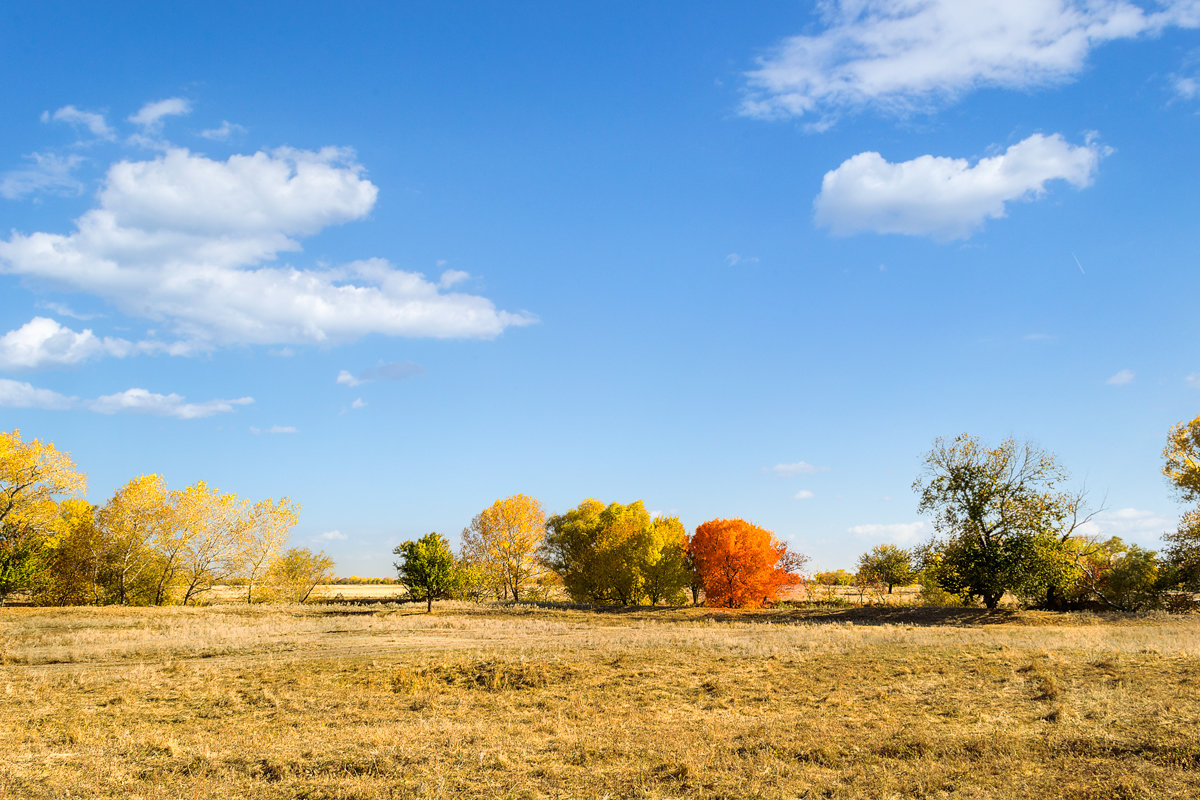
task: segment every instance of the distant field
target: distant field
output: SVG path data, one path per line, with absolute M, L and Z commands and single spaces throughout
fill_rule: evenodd
M 369 599 L 389 600 L 407 597 L 407 589 L 403 585 L 395 584 L 328 584 L 316 586 L 310 600 L 331 600 L 341 598 L 355 601 Z M 206 600 L 211 603 L 237 602 L 245 598 L 245 587 L 231 586 L 217 586 L 207 595 Z
M 802 602 L 816 600 L 834 600 L 857 604 L 912 604 L 916 602 L 920 587 L 895 587 L 893 593 L 861 593 L 853 586 L 815 586 L 806 591 L 800 587 L 792 587 L 781 592 L 781 599 L 787 602 Z M 340 598 L 352 601 L 376 599 L 383 601 L 407 597 L 407 588 L 401 585 L 339 584 L 325 584 L 317 587 L 312 594 L 311 600 L 335 600 Z M 245 588 L 234 586 L 218 586 L 208 594 L 207 601 L 215 603 L 235 602 L 244 599 Z
M 1 797 L 283 798 L 632 797 L 652 798 L 813 797 L 850 798 L 1194 798 L 1200 796 L 1200 616 L 1125 617 L 893 607 L 726 612 L 702 609 L 648 609 L 603 613 L 554 608 L 437 603 L 431 616 L 415 605 L 167 608 L 0 608 Z

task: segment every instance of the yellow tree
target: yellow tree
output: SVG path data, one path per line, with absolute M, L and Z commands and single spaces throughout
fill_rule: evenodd
M 125 606 L 135 596 L 141 600 L 154 599 L 159 576 L 153 574 L 156 566 L 162 566 L 155 546 L 171 537 L 175 523 L 174 514 L 163 479 L 159 475 L 152 474 L 137 477 L 118 490 L 97 515 L 97 526 L 101 534 L 107 539 L 110 550 L 110 566 L 115 583 L 118 602 Z
M 1200 415 L 1188 422 L 1181 422 L 1173 426 L 1168 436 L 1168 441 L 1163 453 L 1165 463 L 1162 472 L 1179 491 L 1185 500 L 1200 500 Z
M 268 574 L 269 579 L 277 598 L 287 602 L 300 603 L 306 602 L 316 587 L 331 580 L 334 576 L 335 561 L 323 551 L 314 554 L 309 548 L 297 548 L 293 547 L 284 552 L 272 562 Z
M 645 549 L 641 569 L 643 576 L 643 586 L 647 598 L 653 606 L 661 600 L 671 604 L 678 604 L 684 602 L 684 589 L 690 585 L 691 571 L 687 562 L 687 548 L 688 540 L 685 528 L 677 516 L 657 516 L 653 521 L 646 535 L 648 545 Z
M 1163 455 L 1165 461 L 1163 472 L 1179 492 L 1185 501 L 1200 501 L 1200 415 L 1188 422 L 1181 422 L 1171 429 Z M 1163 536 L 1167 544 L 1167 563 L 1170 568 L 1171 582 L 1192 592 L 1200 591 L 1200 507 L 1184 514 L 1176 530 Z
M 186 545 L 180 553 L 178 567 L 183 594 L 182 599 L 183 605 L 198 600 L 218 582 L 231 576 L 241 567 L 241 548 L 251 521 L 246 502 L 233 493 L 222 493 L 200 481 L 172 494 L 180 525 L 185 531 Z
M 101 604 L 105 598 L 104 583 L 107 576 L 107 563 L 108 549 L 103 538 L 97 528 L 95 519 L 96 509 L 86 499 L 68 498 L 60 502 L 59 507 L 62 530 L 49 550 L 48 562 L 49 582 L 40 600 L 55 605 Z
M 300 506 L 285 496 L 277 501 L 270 498 L 257 503 L 249 510 L 249 523 L 244 529 L 240 545 L 241 574 L 247 579 L 247 603 L 253 603 L 255 586 L 265 577 L 272 563 L 279 554 L 289 538 L 291 528 L 297 524 Z
M 0 432 L 0 604 L 11 591 L 29 588 L 44 578 L 44 555 L 53 538 L 63 527 L 57 504 L 57 498 L 83 493 L 86 486 L 86 477 L 77 471 L 68 454 L 59 451 L 50 443 L 43 443 L 37 439 L 27 443 L 22 441 L 19 429 L 8 433 Z
M 497 501 L 479 513 L 462 533 L 464 556 L 473 564 L 489 572 L 503 592 L 517 602 L 528 586 L 538 578 L 542 570 L 537 554 L 545 533 L 545 513 L 540 503 L 533 498 L 520 493 Z

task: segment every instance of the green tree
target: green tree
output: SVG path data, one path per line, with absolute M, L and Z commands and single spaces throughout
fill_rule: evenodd
M 893 544 L 881 544 L 859 557 L 858 577 L 870 583 L 876 582 L 886 585 L 888 594 L 892 592 L 895 585 L 906 586 L 912 583 L 915 577 L 912 565 L 912 557 L 910 552 Z
M 1168 576 L 1165 583 L 1192 593 L 1200 592 L 1200 508 L 1183 515 L 1176 530 L 1168 533 L 1163 537 L 1167 544 L 1166 561 Z
M 1047 550 L 1057 550 L 1089 516 L 1081 516 L 1083 495 L 1066 493 L 1058 487 L 1069 478 L 1052 454 L 1033 445 L 1008 439 L 995 448 L 987 448 L 978 438 L 963 433 L 950 443 L 939 438 L 925 458 L 923 472 L 913 484 L 920 498 L 919 510 L 933 517 L 936 536 L 922 551 L 922 567 L 941 588 L 964 599 L 979 597 L 988 609 L 995 609 L 1006 591 L 1024 592 L 1039 573 L 1039 562 Z
M 456 575 L 455 558 L 446 539 L 436 532 L 432 532 L 418 540 L 403 542 L 392 551 L 401 558 L 394 566 L 414 597 L 427 600 L 427 612 L 431 612 L 433 599 L 448 596 L 453 589 Z

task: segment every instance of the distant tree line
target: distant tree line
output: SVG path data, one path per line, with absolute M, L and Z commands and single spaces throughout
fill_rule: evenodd
M 252 502 L 198 482 L 180 490 L 169 490 L 160 475 L 141 475 L 117 490 L 102 507 L 75 497 L 86 488 L 86 477 L 76 469 L 68 455 L 36 439 L 26 443 L 17 430 L 0 433 L 0 602 L 17 591 L 29 595 L 38 603 L 56 605 L 103 604 L 150 605 L 202 603 L 216 585 L 235 582 L 247 603 L 266 599 L 303 600 L 332 573 L 333 559 L 305 548 L 284 549 L 290 532 L 298 520 L 299 506 L 286 497 Z

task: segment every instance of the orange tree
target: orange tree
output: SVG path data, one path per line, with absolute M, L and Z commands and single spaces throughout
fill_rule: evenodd
M 778 599 L 778 589 L 800 581 L 797 571 L 808 558 L 792 552 L 769 531 L 741 519 L 716 519 L 704 523 L 697 528 L 689 543 L 689 549 L 708 604 L 715 606 L 755 608 Z

